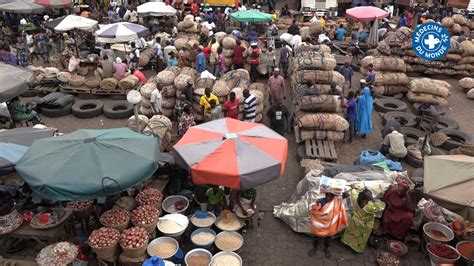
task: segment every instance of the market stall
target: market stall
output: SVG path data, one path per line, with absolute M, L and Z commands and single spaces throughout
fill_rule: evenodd
M 144 16 L 142 17 L 149 16 L 155 17 L 166 16 L 174 16 L 177 12 L 175 8 L 174 8 L 170 5 L 168 5 L 164 2 L 148 2 L 137 6 L 137 12 L 139 16 Z
M 6 102 L 20 95 L 28 90 L 30 85 L 33 80 L 33 74 L 29 71 L 22 68 L 2 63 L 0 63 L 0 84 L 3 84 L 0 88 L 0 102 Z

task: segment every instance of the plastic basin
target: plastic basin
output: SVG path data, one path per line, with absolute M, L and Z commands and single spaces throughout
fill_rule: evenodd
M 211 264 L 212 265 L 215 260 L 219 257 L 224 255 L 228 255 L 233 256 L 237 258 L 239 261 L 241 266 L 243 264 L 242 259 L 238 254 L 234 252 L 222 251 L 214 255 L 212 259 Z
M 240 239 L 241 239 L 242 243 L 240 246 L 232 250 L 228 249 L 227 250 L 222 247 L 218 246 L 217 241 L 216 243 L 216 247 L 221 250 L 223 251 L 227 251 L 232 252 L 239 250 L 243 245 L 244 243 L 244 239 L 241 234 L 237 232 L 223 231 L 216 236 L 216 241 L 221 237 L 228 235 L 232 235 Z
M 189 205 L 189 201 L 186 197 L 178 195 L 172 195 L 174 196 L 169 196 L 163 200 L 162 205 L 162 209 L 166 212 L 172 214 L 177 213 L 182 214 L 188 209 Z M 185 206 L 184 208 L 180 210 L 176 210 L 175 207 L 175 203 L 177 202 L 180 201 L 184 202 Z
M 216 235 L 215 231 L 209 228 L 199 228 L 192 232 L 191 237 L 190 236 L 191 241 L 195 246 L 203 248 L 209 248 L 212 246 L 216 239 Z M 212 234 L 214 236 L 214 240 L 206 244 L 199 244 L 195 242 L 194 243 L 193 237 L 202 232 L 204 232 Z
M 435 264 L 454 264 L 460 257 L 459 252 L 454 248 L 446 244 L 442 244 L 453 250 L 458 255 L 456 259 L 448 259 L 440 257 L 432 253 L 428 248 L 429 245 L 433 243 L 427 243 L 426 248 L 429 254 L 430 261 Z
M 449 242 L 454 238 L 454 234 L 451 228 L 440 223 L 432 222 L 428 222 L 430 223 L 426 223 L 423 227 L 423 230 L 424 234 L 429 242 L 440 243 L 445 243 Z M 441 232 L 446 236 L 447 240 L 440 240 L 432 237 L 428 232 L 430 230 L 437 230 Z
M 187 228 L 189 224 L 189 221 L 187 217 L 181 214 L 171 214 L 161 217 L 157 224 L 157 228 L 163 235 L 171 237 L 178 237 L 182 235 L 185 231 Z M 177 219 L 171 219 L 174 220 L 179 220 L 183 221 L 184 226 L 183 229 L 178 232 L 169 233 L 165 232 L 163 232 L 161 226 L 160 228 L 161 223 L 164 219 L 162 218 L 166 217 L 170 217 L 168 216 L 172 216 Z

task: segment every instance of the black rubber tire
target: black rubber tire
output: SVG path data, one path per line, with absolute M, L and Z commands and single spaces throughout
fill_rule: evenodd
M 99 96 L 93 94 L 87 93 L 81 93 L 76 96 L 77 97 L 80 99 L 84 100 L 99 99 Z
M 416 168 L 423 168 L 424 166 L 424 161 L 420 159 L 414 157 L 409 153 L 408 152 L 404 159 L 406 162 L 408 164 Z
M 92 118 L 101 115 L 104 107 L 104 104 L 99 100 L 81 100 L 83 101 L 76 102 L 72 107 L 72 112 L 75 117 L 80 118 Z
M 306 155 L 305 145 L 303 144 L 301 145 L 299 145 L 297 149 L 297 161 L 299 162 L 304 159 L 308 159 L 310 157 Z
M 389 98 L 393 99 L 402 100 L 403 96 L 404 96 L 403 93 L 398 93 L 394 95 L 388 96 L 389 95 L 384 95 L 376 93 L 374 93 L 373 97 L 378 99 L 383 98 Z
M 425 137 L 426 133 L 418 129 L 409 127 L 402 127 L 399 132 L 406 136 L 405 146 L 409 146 L 409 145 L 417 143 L 419 138 L 421 137 Z
M 444 115 L 445 113 L 445 108 L 438 105 L 434 105 L 435 109 L 437 110 L 439 115 Z M 413 111 L 414 113 L 418 113 L 419 109 L 419 107 L 423 104 L 421 103 L 413 103 Z
M 437 127 L 438 131 L 442 129 L 459 129 L 459 125 L 455 120 L 445 117 L 440 116 L 438 119 Z
M 126 101 L 118 101 L 110 104 L 105 105 L 103 109 L 104 116 L 111 119 L 119 119 L 128 118 L 133 115 L 134 111 L 134 106 Z
M 19 96 L 22 97 L 27 98 L 34 97 L 38 96 L 38 92 L 35 90 L 32 89 L 28 90 Z
M 408 113 L 402 112 L 387 112 L 382 116 L 383 120 L 383 124 L 385 125 L 388 120 L 393 119 L 394 119 L 399 122 L 402 127 L 412 127 L 416 126 L 416 116 Z
M 72 109 L 73 103 L 71 103 L 61 108 L 51 108 L 41 107 L 41 114 L 47 117 L 53 118 L 60 117 L 64 116 L 69 115 L 72 113 Z
M 443 129 L 438 132 L 444 133 L 451 138 L 447 140 L 441 146 L 441 148 L 450 151 L 459 147 L 464 143 L 472 143 L 472 137 L 469 135 L 459 130 L 453 129 Z
M 389 112 L 395 111 L 402 112 L 406 111 L 408 107 L 407 104 L 399 100 L 391 98 L 380 98 L 375 101 L 375 105 L 374 107 L 376 111 L 384 113 Z

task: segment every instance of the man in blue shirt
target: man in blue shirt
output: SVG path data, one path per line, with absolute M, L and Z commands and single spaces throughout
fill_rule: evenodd
M 202 46 L 199 46 L 197 51 L 198 53 L 197 57 L 196 58 L 196 69 L 199 74 L 205 71 L 206 69 L 206 59 L 205 55 L 202 50 Z
M 339 27 L 336 32 L 336 39 L 340 41 L 341 41 L 345 40 L 346 30 L 343 26 L 344 25 L 340 24 Z
M 355 99 L 354 95 L 355 95 L 353 91 L 349 91 L 347 98 L 348 101 L 346 107 L 347 108 L 346 113 L 347 121 L 349 122 L 349 126 L 348 130 L 347 135 L 346 135 L 348 139 L 347 141 L 348 143 L 352 143 L 354 139 L 355 134 L 355 130 L 356 112 L 356 106 Z
M 366 30 L 362 29 L 359 31 L 358 38 L 359 42 L 365 42 L 367 40 L 368 36 L 368 34 Z
M 401 28 L 402 27 L 407 26 L 407 12 L 405 11 L 399 21 L 397 25 L 397 28 Z

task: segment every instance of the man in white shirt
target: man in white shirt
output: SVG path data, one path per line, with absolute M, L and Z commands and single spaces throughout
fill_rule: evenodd
M 204 27 L 206 27 L 209 31 L 213 31 L 214 27 L 215 29 L 215 24 L 214 22 L 210 23 L 208 21 L 204 21 L 201 25 Z
M 168 40 L 167 39 L 166 44 L 167 45 L 163 50 L 163 54 L 165 63 L 166 62 L 168 62 L 169 57 L 169 53 L 172 52 L 174 52 L 177 56 L 178 52 L 175 46 L 172 46 L 170 41 Z
M 161 71 L 163 68 L 163 59 L 164 57 L 162 48 L 160 42 L 161 44 L 161 38 L 157 36 L 154 42 L 153 48 L 155 56 L 155 71 Z
M 162 95 L 161 91 L 157 88 L 156 88 L 152 91 L 150 101 L 152 109 L 155 115 L 163 113 L 162 112 Z
M 399 158 L 403 158 L 405 157 L 407 153 L 407 149 L 405 146 L 405 140 L 404 135 L 395 130 L 392 126 L 389 131 L 390 133 L 386 135 L 382 144 L 381 151 L 381 153 L 385 154 L 388 153 L 393 157 Z
M 317 13 L 313 13 L 313 16 L 310 20 L 311 24 L 313 22 L 320 21 L 320 20 L 316 14 Z

